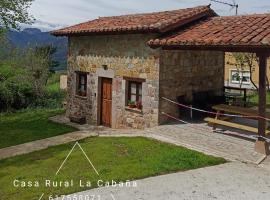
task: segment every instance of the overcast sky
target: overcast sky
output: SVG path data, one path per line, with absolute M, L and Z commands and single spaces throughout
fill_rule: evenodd
M 177 9 L 209 4 L 211 0 L 35 0 L 30 9 L 30 13 L 35 17 L 36 21 L 33 26 L 46 30 L 50 30 L 94 19 L 100 16 L 108 16 L 126 14 L 159 11 Z M 263 13 L 270 12 L 270 0 L 235 0 L 239 5 L 239 14 Z M 230 6 L 226 6 L 216 3 L 212 3 L 212 8 L 220 15 L 235 15 L 235 9 L 231 10 Z M 232 4 L 233 0 L 222 0 Z

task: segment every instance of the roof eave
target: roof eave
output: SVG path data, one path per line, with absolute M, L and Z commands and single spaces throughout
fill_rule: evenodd
M 177 44 L 169 45 L 157 45 L 153 44 L 155 45 L 148 45 L 152 48 L 160 48 L 160 47 L 165 50 L 197 50 L 214 51 L 233 52 L 245 52 L 256 53 L 261 52 L 270 53 L 270 45 L 248 45 L 250 44 L 245 45 L 241 44 L 231 45 L 227 44 L 229 45 L 181 45 Z
M 164 45 L 158 44 L 148 44 L 152 49 L 161 48 L 165 50 L 186 50 L 203 51 L 201 50 L 208 51 L 214 51 L 233 52 L 243 52 L 256 53 L 261 52 L 270 53 L 270 45 L 259 45 L 239 44 L 229 45 L 231 44 L 225 45 L 213 45 L 207 44 L 201 45 L 189 44 L 191 45 L 183 44 L 162 44 Z
M 115 31 L 111 30 L 99 32 L 97 31 L 85 31 L 73 32 L 69 32 L 53 31 L 49 33 L 53 35 L 59 37 L 68 36 L 66 37 L 73 36 L 81 36 L 98 35 L 112 35 L 129 34 L 143 34 L 160 33 L 159 30 L 155 29 L 144 29 L 140 30 L 123 30 Z

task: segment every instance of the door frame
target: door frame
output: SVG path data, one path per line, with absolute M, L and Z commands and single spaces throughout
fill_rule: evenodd
M 103 80 L 106 79 L 110 79 L 111 81 L 111 92 L 112 94 L 113 86 L 113 78 L 107 77 L 99 77 L 98 80 L 98 125 L 103 125 L 102 122 L 102 113 L 103 109 L 102 106 L 103 96 L 102 98 L 103 94 Z M 112 98 L 111 109 L 111 118 L 110 127 L 112 127 L 112 108 L 113 100 Z

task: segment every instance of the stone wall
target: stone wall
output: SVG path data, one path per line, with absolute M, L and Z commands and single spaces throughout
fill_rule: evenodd
M 158 118 L 159 66 L 159 50 L 154 50 L 148 47 L 146 43 L 149 39 L 155 37 L 154 35 L 138 35 L 118 35 L 96 36 L 91 36 L 69 37 L 69 54 L 68 63 L 69 67 L 68 76 L 68 108 L 67 115 L 70 116 L 76 115 L 85 116 L 88 123 L 99 124 L 99 119 L 100 107 L 99 103 L 100 97 L 100 84 L 101 77 L 113 78 L 112 123 L 112 128 L 125 128 L 129 127 L 136 128 L 144 128 L 158 125 Z M 129 111 L 125 106 L 126 102 L 126 93 L 127 87 L 126 80 L 123 79 L 124 76 L 129 77 L 146 79 L 143 85 L 143 97 L 142 101 L 143 107 L 142 112 Z M 76 71 L 81 71 L 88 72 L 87 94 L 86 98 L 76 96 Z M 102 69 L 105 64 L 109 68 L 106 70 Z
M 67 88 L 67 75 L 63 74 L 61 75 L 60 76 L 60 89 L 62 90 L 66 90 Z
M 184 95 L 187 101 L 192 100 L 193 93 L 198 92 L 208 91 L 212 91 L 217 94 L 222 94 L 223 90 L 224 82 L 224 52 L 204 51 L 185 51 L 167 50 L 163 50 L 161 54 L 160 61 L 160 97 L 166 97 L 175 101 L 177 101 L 177 97 Z M 160 100 L 159 105 L 160 113 L 165 112 L 174 116 L 179 117 L 178 107 L 161 99 Z M 159 123 L 164 123 L 168 119 L 160 114 Z

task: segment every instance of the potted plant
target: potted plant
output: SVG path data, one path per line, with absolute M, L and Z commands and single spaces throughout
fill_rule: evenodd
M 140 101 L 139 100 L 136 104 L 137 109 L 142 110 L 142 102 Z
M 136 108 L 136 105 L 134 101 L 129 100 L 128 102 L 128 106 L 131 108 Z

